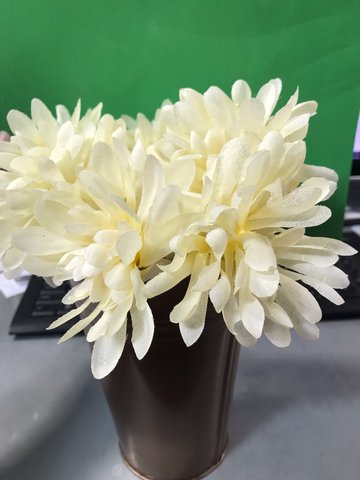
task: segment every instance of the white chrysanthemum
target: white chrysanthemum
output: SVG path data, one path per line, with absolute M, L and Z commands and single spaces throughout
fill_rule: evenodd
M 140 358 L 144 356 L 151 344 L 154 328 L 153 317 L 144 292 L 144 282 L 157 272 L 156 264 L 170 253 L 169 240 L 186 226 L 198 217 L 196 201 L 189 196 L 185 199 L 178 186 L 165 184 L 162 167 L 155 158 L 148 157 L 138 148 L 130 153 L 119 139 L 113 138 L 110 144 L 99 142 L 93 147 L 87 167 L 80 172 L 76 184 L 58 183 L 57 188 L 44 193 L 34 206 L 34 216 L 38 225 L 25 227 L 13 235 L 13 243 L 24 255 L 23 266 L 31 273 L 51 277 L 57 285 L 69 279 L 78 282 L 63 299 L 65 304 L 83 303 L 54 322 L 49 328 L 54 328 L 65 323 L 80 313 L 83 317 L 59 341 L 67 340 L 94 322 L 87 335 L 87 340 L 95 343 L 92 356 L 92 370 L 96 378 L 102 378 L 114 368 L 121 355 L 126 338 L 127 316 L 130 311 L 132 322 L 132 341 L 136 355 Z M 183 275 L 189 275 L 189 268 Z M 92 309 L 85 311 L 92 304 Z
M 272 170 L 274 179 L 281 175 L 284 189 L 296 188 L 299 180 L 313 176 L 322 176 L 336 182 L 338 177 L 335 172 L 323 167 L 303 166 L 305 146 L 302 141 L 306 136 L 310 117 L 316 113 L 317 104 L 313 101 L 298 103 L 298 91 L 290 98 L 286 105 L 274 113 L 281 91 L 282 85 L 280 79 L 274 79 L 265 84 L 253 98 L 248 84 L 242 80 L 237 80 L 233 85 L 230 99 L 219 87 L 210 87 L 203 95 L 189 88 L 180 90 L 180 100 L 174 104 L 167 102 L 157 111 L 154 121 L 150 123 L 143 115 L 139 115 L 136 122 L 128 123 L 134 132 L 135 138 L 140 138 L 147 147 L 147 151 L 161 160 L 166 168 L 166 174 L 169 182 L 179 184 L 183 187 L 198 193 L 202 192 L 204 175 L 212 168 L 217 157 L 232 144 L 232 148 L 238 150 L 238 155 L 244 158 L 256 152 L 272 150 L 272 157 L 269 166 Z
M 251 345 L 264 333 L 276 346 L 287 346 L 290 342 L 290 329 L 294 327 L 297 332 L 311 338 L 317 335 L 316 323 L 321 319 L 321 310 L 316 300 L 298 281 L 312 287 L 329 300 L 338 304 L 343 301 L 333 288 L 345 288 L 348 284 L 346 275 L 332 265 L 338 260 L 338 255 L 353 255 L 355 251 L 340 241 L 305 237 L 304 227 L 320 225 L 330 217 L 329 208 L 317 205 L 330 196 L 334 189 L 334 182 L 320 177 L 314 177 L 306 180 L 297 188 L 287 193 L 282 190 L 289 172 L 283 169 L 283 175 L 279 173 L 275 181 L 271 164 L 271 152 L 259 152 L 243 157 L 241 146 L 236 142 L 215 160 L 214 168 L 204 176 L 204 188 L 201 196 L 204 209 L 204 218 L 188 227 L 183 234 L 171 240 L 171 245 L 175 255 L 171 265 L 162 268 L 163 272 L 148 282 L 144 290 L 149 297 L 162 293 L 167 282 L 171 286 L 178 276 L 181 281 L 183 264 L 191 263 L 191 274 L 188 289 L 184 299 L 172 310 L 170 320 L 179 324 L 181 333 L 186 344 L 191 346 L 203 331 L 208 298 L 209 296 L 217 312 L 222 312 L 225 322 L 229 329 L 243 345 Z
M 57 107 L 56 119 L 40 100 L 34 99 L 31 104 L 31 118 L 16 110 L 10 111 L 7 117 L 9 125 L 13 133 L 10 142 L 0 142 L 0 175 L 0 220 L 2 224 L 0 240 L 2 267 L 9 276 L 16 275 L 23 258 L 22 253 L 10 245 L 11 233 L 16 229 L 33 223 L 33 206 L 44 190 L 53 190 L 58 182 L 75 182 L 78 170 L 85 167 L 94 144 L 99 141 L 108 141 L 111 136 L 125 137 L 125 125 L 122 120 L 116 121 L 109 115 L 101 116 L 101 104 L 80 118 L 80 100 L 72 115 L 61 105 Z
M 71 116 L 63 107 L 58 107 L 56 119 L 39 100 L 32 101 L 32 120 L 19 112 L 10 112 L 8 119 L 14 135 L 9 143 L 0 142 L 0 248 L 2 265 L 9 273 L 24 268 L 34 274 L 52 278 L 57 285 L 69 279 L 77 282 L 64 299 L 67 304 L 77 303 L 77 307 L 53 323 L 52 329 L 81 314 L 82 318 L 61 337 L 62 342 L 88 327 L 87 340 L 95 343 L 92 356 L 92 370 L 96 378 L 102 378 L 114 368 L 124 348 L 129 311 L 132 324 L 132 341 L 136 355 L 142 359 L 151 344 L 155 324 L 147 299 L 159 296 L 188 277 L 189 281 L 185 297 L 172 311 L 170 320 L 178 324 L 185 343 L 192 346 L 202 332 L 209 298 L 217 312 L 221 312 L 228 328 L 242 345 L 252 345 L 263 333 L 279 347 L 289 345 L 292 329 L 309 338 L 317 338 L 321 309 L 305 285 L 316 290 L 330 301 L 340 304 L 342 299 L 336 290 L 348 286 L 348 277 L 334 265 L 340 255 L 350 255 L 356 252 L 340 241 L 305 236 L 305 228 L 321 224 L 329 218 L 330 210 L 319 203 L 330 197 L 336 188 L 337 174 L 328 168 L 305 165 L 305 138 L 309 120 L 316 110 L 316 102 L 297 103 L 297 91 L 284 107 L 274 113 L 281 89 L 281 80 L 270 80 L 253 99 L 247 82 L 239 80 L 233 85 L 231 99 L 214 86 L 202 95 L 190 89 L 181 90 L 178 103 L 164 102 L 151 124 L 141 113 L 135 122 L 129 118 L 115 120 L 109 115 L 101 116 L 100 106 L 80 118 L 79 104 Z

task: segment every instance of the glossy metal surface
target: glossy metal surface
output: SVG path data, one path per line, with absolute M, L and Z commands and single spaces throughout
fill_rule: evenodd
M 178 326 L 171 323 L 168 318 L 172 308 L 184 295 L 184 286 L 179 286 L 151 303 L 156 325 L 154 339 L 148 354 L 140 361 L 136 358 L 129 339 L 120 361 L 114 371 L 102 381 L 106 396 L 118 431 L 121 451 L 127 462 L 136 473 L 144 477 L 159 480 L 181 480 L 198 478 L 218 464 L 221 460 L 227 443 L 227 426 L 229 406 L 231 400 L 239 346 L 235 339 L 228 331 L 220 315 L 209 307 L 204 331 L 198 341 L 191 347 L 186 347 L 180 335 Z

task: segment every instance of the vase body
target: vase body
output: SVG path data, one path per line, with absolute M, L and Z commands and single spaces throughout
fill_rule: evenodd
M 119 437 L 121 453 L 129 467 L 140 477 L 158 480 L 188 480 L 206 475 L 221 462 L 227 443 L 227 424 L 239 349 L 237 341 L 228 331 L 221 316 L 209 306 L 204 330 L 198 341 L 192 347 L 186 347 L 181 337 L 178 326 L 169 322 L 169 314 L 173 307 L 184 295 L 184 288 L 178 287 L 158 297 L 151 302 L 155 323 L 154 339 L 148 352 L 142 360 L 137 359 L 133 350 L 129 335 L 121 358 L 113 372 L 102 380 L 103 386 Z

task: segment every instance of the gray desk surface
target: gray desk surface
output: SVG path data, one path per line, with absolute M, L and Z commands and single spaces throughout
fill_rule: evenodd
M 311 343 L 295 337 L 290 348 L 279 350 L 264 340 L 251 349 L 242 349 L 230 421 L 230 447 L 223 464 L 207 478 L 213 480 L 360 480 L 360 320 L 322 323 L 320 341 Z M 18 299 L 5 300 L 1 296 L 0 301 L 0 476 L 1 480 L 129 480 L 136 478 L 124 466 L 118 452 L 116 435 L 99 383 L 92 379 L 90 372 L 90 352 L 83 338 L 77 338 L 58 346 L 55 338 L 26 338 L 18 341 L 7 335 L 7 330 Z

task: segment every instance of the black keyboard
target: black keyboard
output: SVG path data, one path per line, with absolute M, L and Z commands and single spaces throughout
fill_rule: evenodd
M 43 279 L 33 276 L 15 314 L 9 329 L 9 333 L 18 335 L 41 334 L 62 334 L 66 331 L 75 323 L 80 319 L 76 318 L 53 330 L 45 330 L 48 326 L 60 316 L 67 312 L 71 307 L 62 304 L 61 300 L 69 289 L 69 285 L 66 283 L 59 287 L 55 288 L 50 287 Z M 340 295 L 344 298 L 345 302 L 343 305 L 337 306 L 328 301 L 313 291 L 323 311 L 323 320 L 347 319 L 356 318 L 360 319 L 360 254 L 350 257 L 341 257 L 337 266 L 349 275 L 350 283 L 349 287 L 343 290 L 339 290 Z M 360 239 L 354 232 L 344 233 L 344 241 L 360 251 Z
M 26 291 L 23 296 L 16 311 L 9 329 L 9 333 L 17 335 L 42 334 L 62 334 L 70 328 L 74 324 L 77 319 L 72 320 L 54 330 L 45 330 L 51 323 L 71 309 L 72 307 L 67 305 L 63 305 L 61 301 L 64 296 L 71 287 L 66 283 L 59 287 L 53 288 L 46 283 L 42 278 L 38 277 L 32 276 Z

